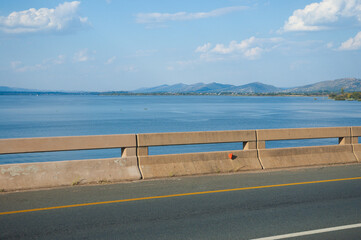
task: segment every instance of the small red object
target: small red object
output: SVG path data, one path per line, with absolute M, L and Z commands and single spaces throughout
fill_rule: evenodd
M 233 159 L 233 153 L 229 153 L 228 155 L 229 159 Z

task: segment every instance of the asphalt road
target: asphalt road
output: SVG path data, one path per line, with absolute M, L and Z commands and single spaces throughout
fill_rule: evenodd
M 48 190 L 8 193 L 0 193 L 0 239 L 170 239 L 252 239 L 306 232 L 306 233 L 293 239 L 361 239 L 361 164 L 344 166 L 251 173 L 176 178 L 160 180 L 90 186 L 78 186 Z M 337 227 L 344 227 L 344 229 L 310 234 L 306 231 Z

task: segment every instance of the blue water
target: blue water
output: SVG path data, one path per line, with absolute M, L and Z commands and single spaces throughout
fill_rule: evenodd
M 66 96 L 58 95 L 49 96 L 42 95 L 38 96 L 0 96 L 0 138 L 11 138 L 61 136 L 93 135 L 135 133 L 201 131 L 228 130 L 285 128 L 356 126 L 361 126 L 361 102 L 339 101 L 330 100 L 324 97 L 317 97 L 317 101 L 312 97 L 246 97 L 224 96 L 107 96 L 77 95 Z M 121 149 L 113 149 L 109 150 L 97 150 L 70 152 L 0 155 L 0 164 L 23 162 L 33 162 L 96 158 L 118 157 Z M 151 148 L 149 153 L 154 154 L 242 149 L 241 143 L 233 143 L 230 144 L 160 147 Z M 325 139 L 323 140 L 312 140 L 267 142 L 267 147 L 281 147 L 337 144 L 337 139 Z

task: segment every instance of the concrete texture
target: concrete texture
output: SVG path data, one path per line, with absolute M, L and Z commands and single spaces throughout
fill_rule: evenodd
M 327 128 L 311 128 L 289 129 L 277 129 L 257 130 L 257 141 L 278 140 L 286 140 L 305 139 L 328 138 L 350 137 L 350 127 L 329 127 Z
M 150 156 L 140 156 L 139 159 L 140 168 L 145 179 L 152 178 L 169 177 L 200 174 L 236 172 L 240 171 L 255 170 L 261 170 L 262 168 L 258 160 L 256 150 L 249 150 L 245 151 L 235 151 L 219 152 L 197 153 L 162 155 Z M 233 159 L 229 158 L 229 153 L 233 153 Z
M 343 164 L 346 163 L 356 163 L 357 161 L 353 153 L 352 145 L 337 145 L 335 146 L 328 146 L 306 147 L 293 148 L 277 149 L 265 149 L 259 150 L 259 155 L 265 169 L 285 168 L 290 167 L 312 166 L 317 165 Z
M 353 146 L 355 148 L 353 149 L 354 151 L 355 156 L 359 162 L 361 162 L 361 144 L 357 144 Z
M 255 130 L 240 130 L 238 131 L 222 131 L 200 132 L 189 132 L 167 133 L 160 133 L 142 134 L 138 134 L 138 146 L 150 146 L 173 145 L 200 144 L 215 143 L 241 142 L 256 141 Z
M 0 190 L 11 190 L 37 188 L 110 181 L 136 180 L 142 178 L 159 178 L 188 175 L 256 170 L 292 167 L 353 163 L 361 160 L 361 145 L 357 143 L 361 133 L 361 127 L 337 127 L 331 128 L 278 129 L 200 132 L 159 133 L 92 136 L 58 137 L 18 139 L 0 139 L 0 154 L 61 151 L 91 149 L 122 148 L 121 158 L 55 162 L 0 165 Z M 219 143 L 227 143 L 230 142 L 243 142 L 244 150 L 240 150 L 221 152 L 196 153 L 148 156 L 148 147 L 157 146 L 198 144 Z M 266 149 L 266 141 L 276 140 L 307 139 L 314 139 L 317 138 L 339 138 L 339 145 L 329 146 L 288 148 L 280 149 Z M 229 157 L 229 153 L 233 153 L 233 157 Z
M 8 190 L 32 189 L 48 187 L 66 186 L 90 183 L 115 182 L 119 181 L 134 180 L 140 179 L 140 174 L 137 165 L 137 157 L 129 157 L 127 158 L 95 159 L 93 160 L 81 160 L 54 162 L 16 164 L 0 165 L 0 189 Z
M 355 127 L 351 127 L 352 131 L 352 135 L 355 137 L 361 137 L 361 126 L 357 126 Z
M 0 139 L 0 154 L 19 153 L 45 152 L 58 151 L 78 150 L 95 149 L 120 148 L 123 147 L 136 147 L 136 138 L 135 134 L 123 134 L 121 135 L 110 135 L 88 136 L 59 137 L 30 138 L 8 139 Z

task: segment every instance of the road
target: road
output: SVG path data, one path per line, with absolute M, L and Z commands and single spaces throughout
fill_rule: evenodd
M 280 239 L 295 237 L 292 239 L 361 239 L 361 164 L 341 166 L 234 174 L 188 177 L 126 183 L 85 186 L 79 186 L 37 191 L 6 193 L 0 193 L 0 239 L 178 239 L 255 239 L 259 238 Z

